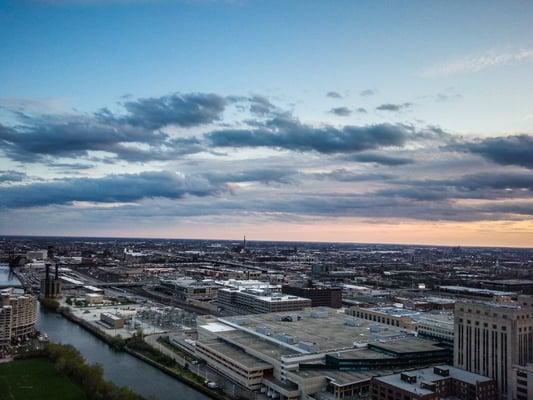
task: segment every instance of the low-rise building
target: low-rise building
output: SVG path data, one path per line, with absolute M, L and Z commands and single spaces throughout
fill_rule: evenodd
M 124 327 L 124 319 L 116 315 L 109 313 L 105 312 L 107 313 L 101 313 L 100 316 L 100 320 L 107 325 L 114 329 L 119 329 Z
M 419 312 L 396 307 L 382 307 L 364 308 L 356 306 L 355 307 L 351 307 L 346 310 L 346 314 L 359 318 L 360 318 L 397 327 L 403 328 L 408 330 L 415 331 L 415 326 L 412 317 L 420 314 Z
M 310 299 L 312 303 L 312 307 L 321 307 L 342 308 L 342 288 L 326 285 L 301 285 L 291 284 L 291 285 L 282 285 L 282 292 L 285 294 L 297 296 Z
M 407 371 L 395 374 L 373 378 L 370 387 L 370 400 L 472 400 L 476 399 L 491 400 L 498 399 L 496 382 L 490 378 L 446 365 L 441 365 L 433 367 Z
M 160 282 L 159 288 L 164 292 L 177 298 L 177 300 L 185 302 L 190 300 L 203 301 L 211 301 L 215 299 L 220 286 L 212 280 L 198 280 L 186 277 L 172 280 L 164 280 Z
M 297 311 L 311 306 L 312 303 L 310 299 L 289 295 L 285 295 L 279 292 L 273 292 L 269 289 L 264 289 L 260 288 L 256 289 L 240 287 L 236 288 L 219 289 L 217 299 L 217 305 L 221 315 L 234 315 L 255 314 L 288 311 Z
M 88 305 L 98 304 L 102 304 L 104 300 L 104 298 L 102 294 L 96 293 L 87 293 L 85 296 L 85 300 Z
M 528 364 L 525 366 L 521 366 L 517 365 L 513 366 L 512 375 L 513 373 L 513 384 L 512 386 L 513 390 L 512 397 L 514 400 L 533 400 L 533 364 Z
M 415 311 L 397 307 L 377 307 L 367 308 L 356 306 L 352 306 L 345 311 L 349 315 L 384 324 L 402 328 L 416 332 L 421 335 L 429 337 L 435 340 L 453 343 L 454 333 L 454 318 L 452 313 L 438 312 L 429 312 Z

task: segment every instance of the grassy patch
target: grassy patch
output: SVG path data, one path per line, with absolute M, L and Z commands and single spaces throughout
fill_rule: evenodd
M 8 363 L 0 364 L 0 400 L 46 400 L 50 399 L 75 400 L 86 400 L 87 398 L 81 388 L 74 384 L 69 378 L 58 373 L 51 362 L 44 359 L 30 359 L 26 360 L 21 360 Z

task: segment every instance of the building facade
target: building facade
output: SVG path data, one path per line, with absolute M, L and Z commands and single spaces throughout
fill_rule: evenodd
M 319 307 L 342 308 L 342 288 L 338 287 L 322 286 L 312 286 L 308 287 L 304 286 L 288 285 L 282 285 L 282 292 L 285 294 L 297 296 L 310 299 L 312 303 L 312 307 Z
M 311 300 L 309 299 L 296 296 L 287 295 L 277 292 L 272 292 L 268 289 L 230 288 L 218 290 L 217 305 L 221 315 L 238 315 L 268 313 L 274 312 L 291 311 L 297 311 L 311 306 Z
M 525 366 L 514 366 L 512 371 L 513 375 L 513 383 L 512 387 L 513 391 L 512 398 L 515 400 L 533 400 L 533 364 L 529 364 Z
M 17 294 L 11 289 L 6 289 L 0 292 L 0 354 L 7 352 L 13 344 L 19 343 L 29 336 L 34 333 L 37 316 L 37 312 L 36 297 L 25 294 Z
M 533 303 L 531 298 L 519 296 L 517 302 L 506 299 L 490 302 L 457 302 L 455 309 L 455 325 L 454 366 L 476 373 L 493 378 L 497 383 L 502 399 L 513 399 L 513 365 L 523 366 L 533 362 Z

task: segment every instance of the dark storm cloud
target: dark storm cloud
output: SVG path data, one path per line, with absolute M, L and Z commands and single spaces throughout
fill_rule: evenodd
M 352 112 L 349 108 L 345 107 L 335 107 L 330 110 L 330 113 L 334 114 L 338 116 L 343 116 L 341 117 L 349 116 L 353 113 Z
M 209 172 L 202 175 L 210 182 L 215 183 L 231 183 L 254 182 L 259 182 L 267 184 L 274 183 L 279 183 L 286 184 L 295 182 L 295 178 L 298 174 L 298 171 L 290 168 L 263 168 L 261 169 L 252 169 L 244 171 L 232 172 L 227 173 L 225 172 Z
M 374 95 L 376 92 L 374 90 L 370 89 L 367 89 L 360 92 L 360 96 L 367 97 Z
M 196 177 L 188 177 L 169 172 L 145 172 L 137 174 L 131 174 L 111 175 L 100 178 L 83 178 L 61 179 L 51 181 L 4 187 L 0 188 L 1 207 L 8 208 L 14 208 L 69 204 L 75 201 L 98 202 L 112 203 L 117 202 L 131 202 L 147 198 L 159 198 L 179 199 L 188 195 L 197 196 L 203 196 L 214 195 L 223 189 L 219 186 L 214 186 L 206 180 Z
M 523 135 L 489 138 L 466 144 L 459 147 L 497 163 L 503 165 L 515 165 L 533 169 L 533 136 L 523 134 Z
M 401 146 L 418 134 L 413 128 L 405 125 L 381 124 L 358 127 L 354 126 L 346 126 L 342 128 L 336 128 L 331 126 L 317 127 L 303 124 L 298 120 L 288 115 L 281 115 L 268 121 L 264 126 L 252 129 L 230 129 L 215 131 L 204 135 L 212 147 L 266 147 L 298 151 L 314 151 L 327 154 L 356 152 L 384 147 Z
M 331 91 L 326 94 L 327 97 L 332 98 L 339 99 L 343 97 L 341 94 L 335 91 Z
M 13 170 L 2 170 L 4 171 L 0 171 L 0 183 L 4 183 L 19 182 L 23 181 L 29 178 L 27 174 L 26 173 Z
M 412 103 L 408 102 L 404 102 L 406 103 L 399 104 L 395 104 L 389 103 L 383 104 L 377 107 L 376 106 L 376 110 L 383 111 L 397 112 L 412 107 Z
M 361 153 L 359 154 L 355 154 L 343 157 L 345 160 L 358 162 L 363 163 L 373 163 L 390 166 L 397 166 L 409 164 L 416 162 L 414 159 L 404 157 L 387 155 L 378 153 Z

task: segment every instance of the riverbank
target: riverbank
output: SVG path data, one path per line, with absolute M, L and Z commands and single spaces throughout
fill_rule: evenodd
M 34 358 L 36 359 L 17 360 L 0 364 L 0 399 L 23 400 L 53 400 L 57 399 L 68 400 L 87 400 L 87 396 L 79 386 L 73 382 L 67 377 L 57 372 L 54 367 L 53 363 L 43 358 Z
M 97 363 L 104 366 L 103 377 L 117 385 L 129 388 L 147 399 L 168 400 L 209 400 L 208 396 L 149 364 L 123 351 L 116 351 L 97 336 L 78 324 L 56 313 L 45 312 L 39 303 L 38 317 L 36 328 L 40 331 L 47 334 L 51 341 L 63 344 L 69 344 L 75 347 L 90 364 Z M 10 273 L 8 266 L 0 264 L 0 285 L 20 285 L 20 281 Z
M 76 316 L 70 312 L 68 308 L 60 307 L 55 310 L 57 314 L 76 324 L 99 339 L 115 351 L 124 352 L 152 366 L 167 375 L 184 383 L 193 389 L 212 399 L 219 400 L 227 400 L 231 398 L 215 390 L 209 388 L 204 385 L 202 378 L 196 375 L 189 370 L 178 365 L 171 368 L 155 360 L 147 354 L 135 350 L 127 346 L 127 340 L 118 341 L 117 338 L 108 335 L 97 328 L 85 320 Z M 154 353 L 159 351 L 152 347 Z M 55 313 L 51 310 L 46 312 Z
M 126 346 L 125 352 L 126 351 L 133 356 L 157 368 L 161 371 L 183 382 L 209 397 L 216 400 L 230 400 L 230 397 L 215 391 L 203 385 L 199 376 L 195 375 L 189 370 L 179 366 L 171 368 L 165 366 L 140 353 L 130 349 Z M 191 377 L 193 374 L 196 378 Z M 201 381 L 194 380 L 197 378 Z
M 56 373 L 71 381 L 82 390 L 86 397 L 90 399 L 123 400 L 145 400 L 144 397 L 125 387 L 121 387 L 104 379 L 102 366 L 98 364 L 88 364 L 81 353 L 71 345 L 67 345 L 55 343 L 48 343 L 44 348 L 31 352 L 18 355 L 15 362 L 26 361 L 37 363 L 39 360 L 48 362 Z M 37 381 L 41 378 L 36 376 Z

